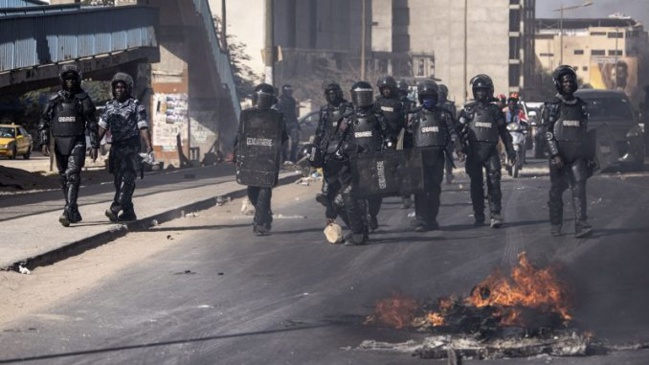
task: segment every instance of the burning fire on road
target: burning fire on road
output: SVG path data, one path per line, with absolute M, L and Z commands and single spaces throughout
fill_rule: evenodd
M 360 349 L 375 349 L 411 352 L 423 358 L 451 358 L 457 356 L 465 358 L 486 359 L 535 356 L 544 354 L 554 356 L 581 356 L 595 353 L 599 354 L 618 349 L 607 348 L 596 342 L 591 334 L 578 334 L 576 330 L 571 328 L 571 298 L 569 286 L 560 279 L 556 267 L 538 268 L 531 264 L 524 252 L 518 255 L 519 262 L 512 270 L 510 275 L 505 275 L 500 271 L 495 271 L 472 289 L 466 298 L 448 297 L 432 301 L 419 302 L 400 294 L 377 302 L 374 313 L 366 318 L 365 323 L 403 329 L 412 329 L 433 334 L 421 343 L 390 344 L 366 341 L 360 345 Z

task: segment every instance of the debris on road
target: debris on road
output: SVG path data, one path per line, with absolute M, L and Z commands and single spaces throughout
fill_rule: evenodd
M 25 267 L 21 264 L 20 264 L 18 268 L 19 273 L 27 275 L 30 275 L 31 273 L 31 271 Z
M 248 216 L 253 215 L 255 211 L 255 209 L 254 207 L 248 198 L 244 198 L 242 202 L 241 213 Z

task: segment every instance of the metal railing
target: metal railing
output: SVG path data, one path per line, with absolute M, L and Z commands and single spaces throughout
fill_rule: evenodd
M 141 6 L 127 6 L 129 7 L 85 8 L 69 12 L 45 6 L 41 10 L 33 8 L 22 12 L 7 12 L 0 17 L 0 72 L 78 59 L 143 47 L 157 47 L 156 30 L 158 23 L 158 9 Z
M 208 0 L 193 0 L 197 12 L 201 15 L 211 48 L 211 50 L 218 73 L 222 82 L 229 90 L 236 118 L 238 119 L 241 109 L 239 100 L 236 91 L 234 80 L 234 76 L 228 53 L 221 49 L 219 40 L 217 35 Z

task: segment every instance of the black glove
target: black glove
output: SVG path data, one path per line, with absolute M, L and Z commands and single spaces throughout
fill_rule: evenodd
M 561 169 L 564 165 L 564 163 L 562 159 L 559 155 L 554 155 L 550 160 L 550 162 L 551 166 L 557 169 Z

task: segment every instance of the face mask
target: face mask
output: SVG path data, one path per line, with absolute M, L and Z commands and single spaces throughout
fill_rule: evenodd
M 436 99 L 429 98 L 431 99 L 424 99 L 422 104 L 424 108 L 428 109 L 432 109 L 436 104 L 437 99 L 436 101 Z

